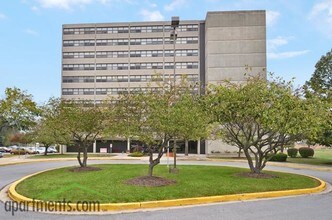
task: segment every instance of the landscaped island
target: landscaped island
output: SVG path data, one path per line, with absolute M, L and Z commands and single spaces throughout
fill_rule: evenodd
M 181 173 L 176 175 L 168 173 L 166 166 L 162 165 L 155 168 L 154 175 L 168 180 L 169 185 L 156 187 L 150 186 L 141 186 L 129 184 L 130 180 L 147 175 L 147 165 L 94 165 L 94 167 L 100 168 L 100 170 L 84 172 L 73 172 L 72 168 L 63 168 L 45 172 L 31 177 L 18 184 L 15 190 L 20 194 L 30 198 L 48 201 L 61 201 L 64 199 L 71 202 L 84 201 L 98 201 L 104 203 L 137 202 L 159 200 L 197 197 L 232 194 L 273 191 L 294 189 L 311 188 L 319 185 L 318 181 L 308 177 L 294 174 L 265 171 L 268 178 L 252 178 L 245 176 L 249 169 L 215 166 L 200 166 L 184 165 L 180 166 Z

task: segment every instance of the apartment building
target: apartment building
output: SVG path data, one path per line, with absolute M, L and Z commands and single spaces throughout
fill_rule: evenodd
M 153 85 L 155 81 L 179 79 L 185 74 L 187 80 L 200 82 L 204 85 L 211 83 L 219 83 L 223 80 L 228 79 L 241 83 L 245 81 L 244 75 L 246 65 L 251 68 L 251 74 L 265 74 L 266 64 L 266 30 L 265 11 L 227 11 L 225 12 L 208 12 L 205 20 L 180 20 L 179 25 L 176 29 L 177 33 L 175 44 L 170 35 L 172 29 L 170 21 L 150 22 L 131 22 L 84 24 L 69 24 L 63 25 L 62 36 L 62 82 L 61 86 L 62 98 L 67 99 L 85 99 L 97 104 L 111 95 L 115 96 L 123 92 L 145 91 L 149 84 Z M 200 143 L 190 141 L 189 148 L 191 153 L 208 153 L 215 149 L 220 149 L 220 143 L 225 150 L 234 149 L 217 141 L 208 140 Z M 111 145 L 114 151 L 126 151 L 130 146 L 129 141 L 113 140 L 105 144 L 101 143 L 94 145 L 91 151 L 99 152 L 100 148 Z

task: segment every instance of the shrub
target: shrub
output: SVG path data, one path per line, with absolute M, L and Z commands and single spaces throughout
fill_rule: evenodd
M 299 147 L 299 152 L 302 158 L 306 158 L 311 157 L 314 155 L 314 150 L 312 148 L 306 147 L 301 147 L 300 149 Z
M 287 151 L 288 156 L 292 158 L 293 158 L 297 157 L 298 149 L 296 148 L 289 148 Z
M 137 152 L 134 152 L 128 155 L 128 156 L 135 157 L 141 157 L 145 155 L 141 152 L 135 151 Z
M 282 153 L 278 153 L 276 154 L 272 154 L 268 155 L 268 161 L 283 162 L 285 162 L 287 159 L 287 154 Z

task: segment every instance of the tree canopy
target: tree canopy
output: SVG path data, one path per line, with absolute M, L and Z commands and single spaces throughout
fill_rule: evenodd
M 296 140 L 300 140 L 307 135 L 315 136 L 322 122 L 318 110 L 314 104 L 300 98 L 299 94 L 292 89 L 291 84 L 276 80 L 270 82 L 263 79 L 255 78 L 249 78 L 245 84 L 237 84 L 225 81 L 223 85 L 216 86 L 212 86 L 206 99 L 208 108 L 211 114 L 214 118 L 213 120 L 216 124 L 216 134 L 229 144 L 234 145 L 243 150 L 252 173 L 260 173 L 265 166 L 270 153 L 275 152 L 285 145 Z M 254 160 L 251 159 L 253 154 Z

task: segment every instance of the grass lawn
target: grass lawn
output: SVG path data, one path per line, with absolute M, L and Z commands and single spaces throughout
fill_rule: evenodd
M 127 180 L 139 176 L 147 175 L 148 165 L 94 165 L 101 168 L 103 170 L 86 172 L 72 172 L 65 168 L 49 171 L 27 179 L 19 184 L 16 189 L 18 193 L 32 198 L 53 201 L 59 201 L 65 199 L 72 202 L 81 201 L 98 201 L 102 203 L 113 202 L 133 202 L 194 197 L 220 195 L 242 193 L 258 192 L 305 188 L 314 187 L 319 184 L 316 180 L 303 176 L 290 174 L 271 172 L 265 172 L 279 176 L 278 178 L 264 179 L 257 179 L 237 176 L 236 174 L 250 171 L 248 169 L 227 167 L 209 166 L 191 166 L 187 165 L 179 166 L 180 174 L 169 174 L 165 165 L 157 165 L 154 171 L 154 175 L 171 179 L 176 180 L 177 184 L 159 187 L 148 187 L 129 185 L 123 183 Z
M 4 156 L 2 157 L 7 158 L 13 157 L 20 156 L 18 155 L 16 155 L 7 153 L 2 155 Z M 24 157 L 24 155 L 20 155 L 22 157 Z
M 287 160 L 289 162 L 294 163 L 298 163 L 314 165 L 332 166 L 332 149 L 321 149 L 319 150 L 315 150 L 314 156 L 311 158 L 300 158 L 302 157 L 292 158 L 288 157 Z
M 27 158 L 31 159 L 40 159 L 57 158 L 76 158 L 77 156 L 77 154 L 48 154 L 47 156 L 43 155 L 32 155 Z M 116 156 L 113 154 L 97 153 L 96 154 L 90 153 L 88 153 L 88 157 L 111 157 Z M 82 157 L 82 154 L 81 155 Z

